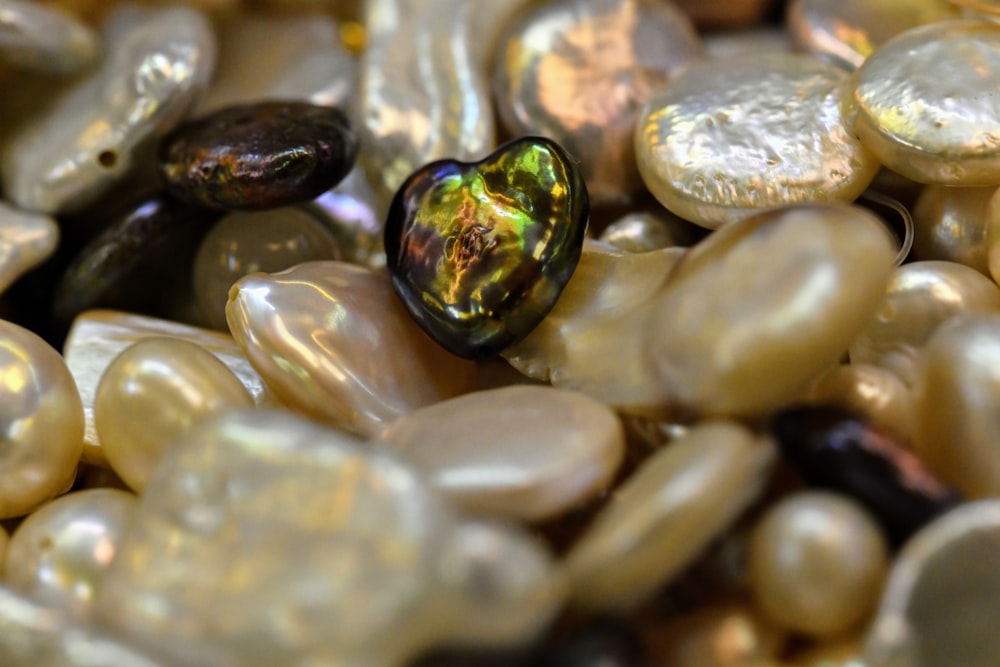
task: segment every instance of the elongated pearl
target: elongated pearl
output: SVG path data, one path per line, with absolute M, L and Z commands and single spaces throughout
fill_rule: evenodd
M 920 260 L 946 260 L 963 264 L 989 276 L 986 238 L 988 214 L 988 205 L 997 188 L 953 188 L 942 186 L 927 186 L 922 191 L 913 210 L 914 227 L 913 258 Z

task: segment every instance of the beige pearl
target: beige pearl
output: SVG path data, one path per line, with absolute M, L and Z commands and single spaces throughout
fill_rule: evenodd
M 4 444 L 0 451 L 0 519 L 24 515 L 64 490 L 72 482 L 81 453 L 83 440 L 83 411 L 81 401 L 72 377 L 62 357 L 37 335 L 12 323 L 0 320 L 0 417 L 0 435 Z
M 459 507 L 471 512 L 533 521 L 558 516 L 606 490 L 624 457 L 624 431 L 614 412 L 602 404 L 579 393 L 538 386 L 519 386 L 472 393 L 429 406 L 400 417 L 380 432 L 374 442 L 401 453 L 426 474 L 433 485 Z
M 941 261 L 910 262 L 894 270 L 882 302 L 864 330 L 858 334 L 850 345 L 849 351 L 851 362 L 877 365 L 891 370 L 911 386 L 915 382 L 919 352 L 939 327 L 960 314 L 1000 311 L 1000 288 L 975 270 L 960 264 Z
M 914 229 L 913 257 L 920 260 L 946 260 L 963 264 L 989 276 L 986 236 L 988 205 L 997 188 L 956 188 L 941 186 L 926 186 L 922 191 L 913 210 Z
M 97 388 L 94 403 L 95 425 L 108 462 L 118 475 L 132 488 L 138 491 L 144 489 L 160 462 L 176 439 L 201 420 L 229 409 L 253 406 L 253 400 L 242 384 L 225 365 L 207 350 L 187 341 L 167 338 L 149 338 L 136 343 L 119 354 L 107 368 Z
M 688 252 L 673 271 L 658 303 L 646 336 L 648 362 L 654 365 L 671 402 L 697 414 L 726 415 L 751 415 L 769 412 L 798 399 L 810 381 L 836 364 L 859 331 L 866 325 L 883 297 L 896 252 L 891 235 L 879 219 L 857 207 L 828 204 L 788 208 L 762 214 L 716 231 Z
M 988 273 L 996 283 L 1000 278 L 1000 194 L 997 188 L 987 204 L 985 215 L 985 223 L 984 242 L 986 249 Z
M 930 468 L 968 497 L 977 498 L 1000 495 L 1000 440 L 995 436 L 1000 430 L 1000 343 L 1000 313 L 967 315 L 944 328 L 933 337 L 924 350 L 916 387 L 916 430 L 914 449 Z
M 3 34 L 0 38 L 0 62 L 23 68 L 61 75 L 74 74 L 93 64 L 98 58 L 101 50 L 99 37 L 88 27 L 69 14 L 42 3 L 29 2 L 22 0 L 5 0 L 3 7 Z
M 643 253 L 676 246 L 691 246 L 700 236 L 700 229 L 663 209 L 657 212 L 645 211 L 632 212 L 610 223 L 599 235 L 598 240 L 615 247 L 619 251 L 627 253 Z
M 729 58 L 738 56 L 753 57 L 767 53 L 789 53 L 793 51 L 793 44 L 789 35 L 785 29 L 775 26 L 762 27 L 758 26 L 744 30 L 712 32 L 703 36 L 705 55 L 710 58 Z
M 20 211 L 0 201 L 0 294 L 18 278 L 50 257 L 55 250 L 59 239 L 59 228 L 55 221 L 48 216 Z
M 102 578 L 117 552 L 118 546 L 136 505 L 136 498 L 133 494 L 113 489 L 91 489 L 68 494 L 46 504 L 27 518 L 12 535 L 5 560 L 4 581 L 13 589 L 48 605 L 67 608 L 75 612 L 87 612 L 91 606 Z
M 332 261 L 305 263 L 276 274 L 254 274 L 243 278 L 232 287 L 226 314 L 235 339 L 270 386 L 290 407 L 367 437 L 392 420 L 415 409 L 473 390 L 477 383 L 476 365 L 447 353 L 422 332 L 399 301 L 387 276 L 355 265 Z
M 850 499 L 831 493 L 809 491 L 789 496 L 770 508 L 753 530 L 748 551 L 750 584 L 759 607 L 771 618 L 788 629 L 811 636 L 830 637 L 856 626 L 871 612 L 879 597 L 888 562 L 886 542 L 878 527 L 867 513 Z
M 872 365 L 859 363 L 841 365 L 816 379 L 808 388 L 805 398 L 809 403 L 838 405 L 856 412 L 873 425 L 884 429 L 895 436 L 900 442 L 907 443 L 911 441 L 915 427 L 915 405 L 912 389 L 890 370 Z
M 732 422 L 715 421 L 698 424 L 677 441 L 653 454 L 619 489 L 566 557 L 565 566 L 570 579 L 574 601 L 580 606 L 593 610 L 626 610 L 637 605 L 683 570 L 759 496 L 775 458 L 774 443 L 758 440 L 747 429 Z

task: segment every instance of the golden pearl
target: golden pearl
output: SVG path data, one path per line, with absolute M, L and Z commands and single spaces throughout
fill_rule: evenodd
M 956 188 L 941 186 L 926 186 L 922 191 L 913 210 L 914 230 L 913 257 L 920 260 L 946 260 L 963 264 L 989 276 L 986 225 L 988 205 L 997 188 Z
M 784 633 L 748 606 L 740 603 L 724 603 L 703 608 L 669 622 L 663 628 L 654 628 L 645 634 L 657 666 L 668 667 L 754 667 L 776 659 L 784 643 Z
M 838 366 L 815 380 L 806 391 L 806 401 L 817 404 L 831 404 L 838 405 L 856 412 L 873 424 L 887 430 L 904 443 L 910 442 L 914 429 L 915 408 L 912 389 L 890 370 L 869 364 L 853 363 Z

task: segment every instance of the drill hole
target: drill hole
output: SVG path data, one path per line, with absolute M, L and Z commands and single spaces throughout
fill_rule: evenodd
M 97 158 L 100 165 L 106 168 L 111 168 L 117 163 L 117 156 L 115 152 L 110 150 L 105 150 L 100 153 Z

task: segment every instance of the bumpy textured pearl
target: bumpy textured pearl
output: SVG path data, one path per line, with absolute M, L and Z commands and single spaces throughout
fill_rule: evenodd
M 786 628 L 812 636 L 830 637 L 849 629 L 863 619 L 875 606 L 887 569 L 887 546 L 879 529 L 861 508 L 845 497 L 823 492 L 804 492 L 786 498 L 770 508 L 753 530 L 749 550 L 749 577 L 755 599 L 765 613 Z
M 194 428 L 168 459 L 140 500 L 135 520 L 100 590 L 96 610 L 106 623 L 172 656 L 178 663 L 257 666 L 307 664 L 400 666 L 433 643 L 466 641 L 483 645 L 525 642 L 535 636 L 558 610 L 564 587 L 547 553 L 527 535 L 512 528 L 460 520 L 415 470 L 388 453 L 370 448 L 344 434 L 289 414 L 262 410 L 232 413 Z
M 914 229 L 913 257 L 920 260 L 945 260 L 964 264 L 989 276 L 986 235 L 989 203 L 997 188 L 955 188 L 940 186 L 927 186 L 922 191 L 913 210 Z
M 314 417 L 364 435 L 370 435 L 395 418 L 423 406 L 470 391 L 476 387 L 476 366 L 444 351 L 419 329 L 393 292 L 388 277 L 359 266 L 336 262 L 309 262 L 273 275 L 256 274 L 243 278 L 232 288 L 226 314 L 233 336 L 271 388 L 289 405 Z
M 944 21 L 910 30 L 891 40 L 870 57 L 855 74 L 844 98 L 854 132 L 885 166 L 915 181 L 957 186 L 995 186 L 1000 180 L 1000 111 L 991 96 L 982 93 L 1000 87 L 1000 27 L 985 22 L 963 21 Z
M 82 450 L 84 421 L 82 404 L 72 377 L 62 357 L 37 335 L 12 323 L 0 319 L 0 404 L 4 407 L 0 419 L 0 431 L 4 444 L 0 451 L 0 519 L 24 515 L 64 490 L 73 479 Z
M 680 572 L 750 504 L 757 498 L 770 471 L 775 452 L 772 443 L 758 440 L 747 429 L 732 422 L 716 421 L 698 424 L 685 436 L 653 455 L 623 484 L 566 557 L 566 566 L 576 603 L 590 609 L 624 610 L 635 606 Z
M 236 376 L 209 351 L 191 342 L 168 338 L 149 338 L 138 342 L 121 352 L 106 369 L 97 388 L 94 400 L 94 421 L 104 453 L 112 468 L 132 489 L 142 491 L 171 446 L 198 422 L 226 410 L 251 407 L 253 399 Z
M 497 55 L 494 82 L 499 113 L 505 125 L 515 135 L 531 134 L 552 137 L 579 160 L 590 196 L 596 202 L 621 199 L 643 187 L 637 170 L 631 140 L 640 110 L 658 88 L 663 87 L 676 70 L 701 55 L 700 41 L 688 18 L 672 4 L 649 0 L 559 0 L 542 5 L 518 18 L 506 31 Z
M 885 429 L 905 444 L 911 441 L 915 426 L 914 399 L 912 390 L 898 375 L 887 369 L 869 364 L 853 363 L 838 366 L 815 380 L 807 389 L 805 399 L 809 403 L 821 405 L 837 405 L 858 413 L 875 426 Z
M 858 208 L 841 205 L 824 205 L 781 209 L 727 226 L 692 248 L 674 270 L 658 304 L 647 338 L 651 359 L 672 402 L 701 414 L 744 415 L 770 411 L 794 400 L 815 376 L 836 364 L 850 342 L 871 318 L 883 297 L 895 254 L 891 235 L 877 218 Z
M 376 443 L 399 452 L 425 473 L 433 485 L 459 507 L 472 512 L 528 520 L 544 520 L 572 509 L 606 490 L 624 457 L 625 436 L 621 425 L 611 409 L 580 394 L 541 386 L 519 386 L 476 392 L 423 408 L 397 419 L 378 434 Z
M 638 168 L 647 187 L 663 205 L 681 217 L 711 228 L 740 219 L 762 209 L 801 202 L 852 201 L 870 184 L 880 165 L 847 129 L 841 116 L 840 97 L 847 75 L 838 68 L 804 55 L 765 54 L 752 58 L 740 57 L 704 61 L 687 67 L 649 101 L 639 121 L 634 139 Z
M 202 15 L 188 8 L 151 9 L 135 22 L 123 20 L 108 38 L 107 48 L 109 56 L 99 69 L 13 136 L 0 158 L 4 193 L 21 208 L 49 213 L 62 212 L 91 202 L 138 163 L 150 159 L 151 143 L 181 120 L 207 85 L 214 67 L 215 43 L 211 27 Z
M 90 610 L 102 578 L 115 555 L 136 503 L 136 497 L 124 491 L 112 489 L 92 489 L 74 492 L 47 503 L 28 517 L 12 535 L 4 564 L 4 582 L 12 588 L 46 604 L 84 613 Z
M 0 294 L 24 273 L 30 270 L 50 257 L 55 250 L 59 239 L 59 229 L 55 221 L 48 216 L 20 211 L 0 201 Z
M 727 603 L 706 607 L 673 620 L 662 627 L 651 628 L 646 634 L 657 665 L 676 667 L 738 667 L 767 664 L 767 660 L 776 660 L 784 642 L 784 633 L 745 604 Z

